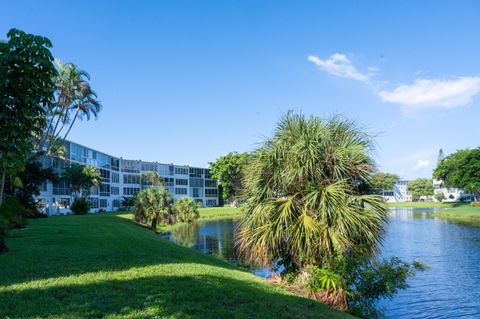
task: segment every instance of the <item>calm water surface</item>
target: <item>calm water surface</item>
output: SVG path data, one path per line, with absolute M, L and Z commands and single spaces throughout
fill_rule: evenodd
M 471 227 L 448 223 L 432 217 L 430 209 L 418 209 L 399 208 L 391 210 L 391 216 L 381 253 L 385 257 L 397 256 L 406 261 L 411 261 L 416 258 L 432 267 L 426 271 L 418 273 L 416 277 L 409 281 L 410 288 L 399 293 L 391 300 L 383 300 L 379 305 L 387 318 L 480 318 L 480 228 Z M 187 246 L 232 262 L 237 263 L 236 255 L 233 244 L 235 221 L 231 220 L 221 220 L 219 221 L 210 221 L 178 228 L 165 235 L 168 239 L 181 245 Z M 265 277 L 269 275 L 269 269 L 255 269 L 251 271 L 260 276 Z

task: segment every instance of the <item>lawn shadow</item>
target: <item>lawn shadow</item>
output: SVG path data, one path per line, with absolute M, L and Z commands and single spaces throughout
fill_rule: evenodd
M 305 298 L 284 293 L 276 289 L 268 289 L 265 284 L 255 281 L 243 281 L 216 275 L 186 276 L 158 275 L 154 276 L 122 280 L 99 281 L 92 284 L 76 284 L 65 286 L 30 288 L 21 290 L 0 292 L 0 317 L 17 318 L 50 318 L 96 318 L 108 316 L 123 316 L 139 318 L 260 318 L 353 318 L 347 314 L 338 312 L 320 303 Z

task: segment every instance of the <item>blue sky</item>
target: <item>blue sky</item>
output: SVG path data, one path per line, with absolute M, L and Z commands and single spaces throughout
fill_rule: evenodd
M 478 146 L 478 128 L 480 116 L 480 3 L 473 1 L 380 1 L 376 2 L 302 1 L 87 1 L 78 2 L 54 1 L 16 1 L 2 2 L 0 13 L 0 37 L 5 38 L 8 30 L 13 27 L 49 37 L 53 43 L 53 55 L 65 62 L 73 62 L 90 73 L 92 85 L 104 107 L 98 120 L 80 123 L 72 129 L 69 139 L 114 155 L 128 158 L 206 166 L 208 162 L 230 151 L 250 151 L 272 132 L 279 117 L 290 109 L 323 117 L 339 113 L 356 120 L 377 138 L 376 158 L 381 170 L 396 173 L 405 178 L 431 175 L 440 147 L 448 154 L 458 149 Z

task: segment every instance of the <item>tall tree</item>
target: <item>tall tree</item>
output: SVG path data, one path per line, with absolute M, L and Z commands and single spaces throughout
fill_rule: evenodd
M 434 192 L 433 185 L 433 183 L 431 179 L 423 178 L 419 178 L 408 182 L 407 188 L 409 193 L 411 193 L 413 201 L 414 200 L 415 201 L 419 200 L 421 196 L 432 196 Z
M 243 186 L 244 170 L 249 161 L 250 155 L 246 153 L 231 152 L 226 155 L 220 157 L 214 162 L 209 163 L 211 167 L 211 173 L 214 178 L 220 180 L 222 193 L 221 194 L 222 198 L 231 204 L 235 204 L 242 191 Z
M 309 265 L 330 265 L 334 257 L 358 250 L 373 253 L 376 249 L 383 232 L 388 210 L 381 197 L 377 195 L 362 195 L 357 192 L 358 181 L 367 183 L 374 169 L 374 163 L 370 153 L 373 147 L 370 137 L 350 121 L 337 117 L 325 120 L 314 117 L 307 118 L 302 115 L 288 113 L 279 123 L 273 137 L 265 141 L 255 152 L 247 170 L 246 181 L 246 200 L 245 214 L 239 223 L 238 244 L 243 256 L 248 260 L 264 265 L 278 261 L 289 270 L 302 269 Z
M 371 191 L 376 194 L 381 194 L 383 190 L 384 191 L 388 191 L 392 190 L 395 183 L 399 180 L 399 176 L 389 173 L 378 172 L 374 174 L 369 183 L 370 183 Z
M 166 223 L 170 222 L 169 218 L 172 214 L 171 210 L 173 202 L 171 195 L 165 187 L 161 186 L 154 188 L 147 188 L 138 193 L 135 199 L 134 216 L 135 221 L 144 224 L 150 224 L 150 228 L 154 231 L 156 231 L 158 223 L 164 222 Z
M 63 180 L 68 182 L 70 186 L 70 190 L 73 198 L 75 199 L 82 195 L 83 197 L 87 194 L 91 187 L 97 187 L 100 185 L 101 181 L 100 173 L 96 167 L 89 165 L 72 164 L 72 165 L 66 168 L 65 169 L 62 176 Z
M 461 188 L 466 191 L 472 193 L 477 200 L 480 193 L 480 146 L 479 148 L 459 150 L 449 155 L 439 162 L 437 167 L 433 173 L 434 178 L 443 180 L 445 187 L 451 187 Z
M 13 179 L 23 168 L 34 147 L 34 139 L 41 136 L 46 125 L 46 111 L 51 108 L 53 102 L 55 87 L 53 80 L 57 73 L 53 63 L 53 57 L 49 49 L 52 45 L 47 38 L 26 33 L 16 29 L 12 29 L 7 33 L 8 41 L 0 43 L 0 168 L 0 205 L 3 201 L 4 186 L 7 174 Z

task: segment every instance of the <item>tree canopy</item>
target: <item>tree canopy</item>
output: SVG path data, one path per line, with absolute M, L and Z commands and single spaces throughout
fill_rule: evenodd
M 371 188 L 371 191 L 376 194 L 380 194 L 382 191 L 387 190 L 392 190 L 394 184 L 399 180 L 399 176 L 390 173 L 376 172 L 372 177 L 369 183 Z
M 89 165 L 72 164 L 72 165 L 66 168 L 63 173 L 62 178 L 70 184 L 70 190 L 72 194 L 75 198 L 82 194 L 86 195 L 90 189 L 90 188 L 94 186 L 98 187 L 100 185 L 101 181 L 100 173 L 96 167 Z
M 249 161 L 250 154 L 244 153 L 231 152 L 226 155 L 220 157 L 214 162 L 209 163 L 211 167 L 211 172 L 212 176 L 220 181 L 222 191 L 221 195 L 223 199 L 232 202 L 236 200 L 241 193 L 243 186 L 244 170 Z
M 439 162 L 437 167 L 433 173 L 434 178 L 443 180 L 444 185 L 447 187 L 452 187 L 461 188 L 473 194 L 480 194 L 480 146 L 479 148 L 459 150 L 449 155 Z
M 413 200 L 416 201 L 422 196 L 430 196 L 434 194 L 433 184 L 431 179 L 423 178 L 419 178 L 408 182 L 407 188 L 411 195 Z
M 46 111 L 52 106 L 55 88 L 54 79 L 57 73 L 53 63 L 53 57 L 50 51 L 51 43 L 47 38 L 26 33 L 16 29 L 12 29 L 7 33 L 8 41 L 0 43 L 0 167 L 1 171 L 0 190 L 0 205 L 2 201 L 6 175 L 15 176 L 24 166 L 34 147 L 34 139 L 41 136 L 46 125 Z

